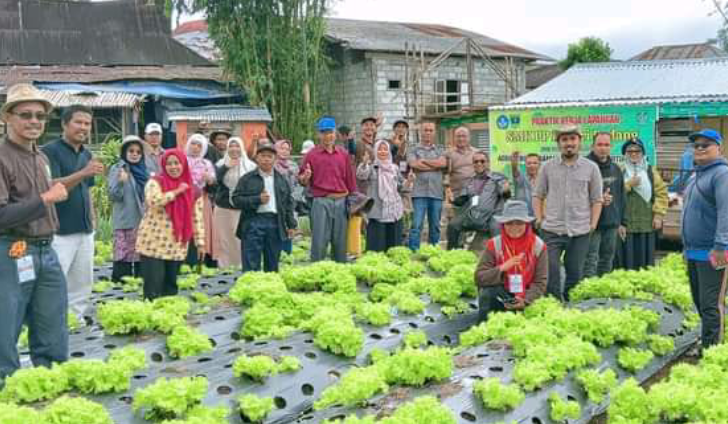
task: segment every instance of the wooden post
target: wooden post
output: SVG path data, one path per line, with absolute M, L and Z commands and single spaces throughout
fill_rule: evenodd
M 472 58 L 471 44 L 474 42 L 471 38 L 468 38 L 466 44 L 466 60 L 467 64 L 468 86 L 468 97 L 469 101 L 468 103 L 471 110 L 475 107 L 474 92 L 474 64 Z M 461 104 L 461 110 L 462 108 L 462 102 Z

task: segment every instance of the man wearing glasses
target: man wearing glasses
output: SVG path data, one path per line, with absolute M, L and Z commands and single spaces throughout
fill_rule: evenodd
M 721 154 L 722 137 L 716 130 L 706 129 L 688 136 L 694 147 L 695 174 L 690 178 L 685 193 L 681 224 L 681 229 L 685 255 L 688 262 L 688 272 L 693 300 L 701 318 L 702 328 L 701 340 L 703 348 L 723 342 L 725 311 L 726 275 L 728 240 L 728 162 Z
M 4 379 L 20 368 L 17 344 L 22 324 L 28 323 L 30 355 L 34 365 L 50 367 L 52 363 L 66 361 L 68 354 L 67 310 L 68 306 L 66 280 L 51 242 L 59 226 L 54 204 L 67 199 L 66 187 L 60 183 L 52 184 L 47 157 L 37 148 L 37 142 L 44 131 L 52 106 L 31 84 L 17 84 L 8 89 L 6 102 L 0 110 L 0 116 L 7 125 L 7 136 L 0 140 L 0 293 L 0 388 Z
M 493 220 L 493 216 L 501 212 L 506 199 L 512 197 L 508 180 L 503 174 L 488 172 L 487 155 L 481 151 L 475 151 L 472 156 L 472 163 L 475 174 L 465 184 L 462 190 L 453 200 L 453 204 L 459 208 L 458 214 L 451 220 L 447 227 L 447 250 L 461 248 L 460 236 L 465 231 L 476 231 L 485 232 L 489 237 L 499 234 L 497 223 Z

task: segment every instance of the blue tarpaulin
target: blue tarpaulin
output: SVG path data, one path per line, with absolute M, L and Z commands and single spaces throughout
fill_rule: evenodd
M 173 82 L 137 82 L 124 81 L 100 84 L 62 83 L 37 83 L 36 86 L 41 89 L 61 91 L 96 92 L 121 92 L 142 95 L 148 95 L 176 99 L 199 99 L 197 100 L 228 98 L 241 96 L 243 94 L 236 92 L 226 91 L 221 88 L 207 88 L 199 86 L 195 86 Z

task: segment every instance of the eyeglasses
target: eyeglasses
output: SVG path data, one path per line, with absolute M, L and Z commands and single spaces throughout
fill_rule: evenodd
M 126 153 L 131 154 L 141 154 L 141 150 L 135 149 L 130 149 L 126 151 L 128 152 Z
M 44 112 L 36 112 L 36 113 L 29 111 L 24 111 L 22 112 L 12 112 L 11 114 L 18 116 L 21 120 L 29 121 L 34 118 L 40 122 L 44 122 L 48 120 L 49 115 Z
M 473 164 L 485 164 L 486 162 L 486 160 L 473 160 Z
M 706 150 L 712 146 L 717 144 L 712 142 L 704 143 L 700 143 L 695 142 L 693 145 L 696 150 Z
M 625 153 L 629 154 L 633 154 L 642 153 L 642 150 L 638 149 L 629 149 L 625 151 L 627 152 Z

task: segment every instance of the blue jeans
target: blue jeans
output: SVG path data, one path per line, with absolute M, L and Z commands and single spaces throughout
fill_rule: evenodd
M 440 224 L 442 208 L 442 199 L 426 197 L 412 197 L 413 207 L 413 220 L 412 227 L 409 234 L 409 248 L 414 251 L 418 250 L 420 246 L 420 236 L 425 216 L 427 213 L 429 236 L 429 243 L 433 245 L 438 245 L 440 240 Z
M 282 240 L 279 232 L 277 216 L 272 214 L 259 214 L 252 218 L 247 228 L 244 233 L 244 238 L 242 255 L 243 265 L 243 272 L 254 271 L 259 271 L 261 268 L 261 256 L 264 261 L 264 272 L 278 272 L 282 246 Z
M 36 279 L 20 284 L 16 260 L 8 257 L 12 240 L 0 237 L 0 304 L 0 380 L 16 371 L 20 366 L 17 343 L 23 323 L 27 323 L 29 331 L 29 344 L 31 360 L 34 365 L 50 367 L 52 363 L 65 362 L 68 357 L 68 330 L 67 323 L 68 303 L 67 284 L 55 251 L 48 245 L 28 243 L 27 255 L 32 257 Z

